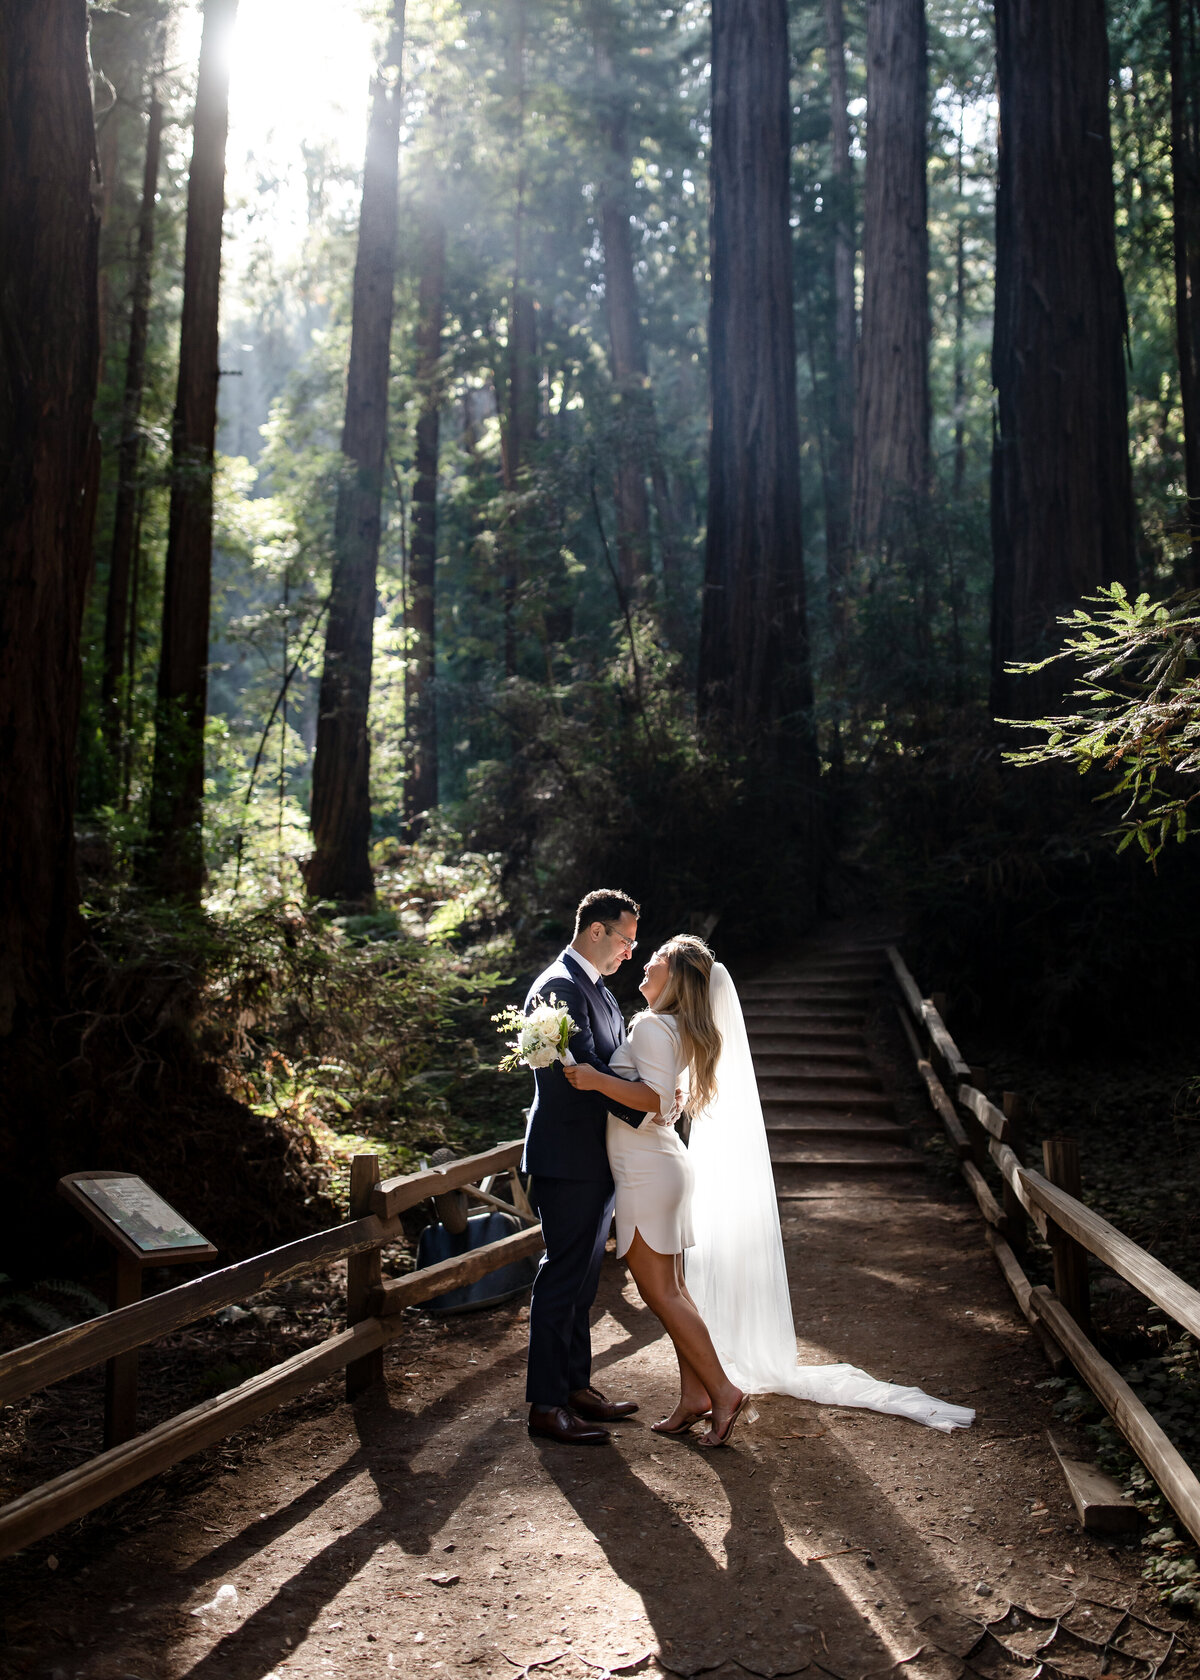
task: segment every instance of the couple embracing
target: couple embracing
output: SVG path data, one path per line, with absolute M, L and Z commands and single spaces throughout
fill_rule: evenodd
M 620 1009 L 604 983 L 636 949 L 640 906 L 624 892 L 600 889 L 580 901 L 572 942 L 531 986 L 525 1010 L 552 996 L 571 1013 L 573 1066 L 539 1068 L 524 1150 L 546 1246 L 531 1300 L 527 1393 L 530 1434 L 568 1444 L 603 1444 L 611 1438 L 605 1426 L 637 1412 L 636 1402 L 607 1400 L 591 1384 L 590 1314 L 615 1205 L 618 1255 L 626 1260 L 641 1295 L 672 1339 L 680 1371 L 680 1397 L 675 1409 L 652 1429 L 681 1437 L 708 1418 L 702 1446 L 727 1446 L 752 1391 L 896 1413 L 945 1431 L 970 1424 L 974 1414 L 908 1386 L 879 1382 L 851 1364 L 800 1367 L 769 1150 L 741 1007 L 732 979 L 701 939 L 678 934 L 652 953 L 640 989 L 647 1005 L 627 1033 Z M 692 1121 L 686 1147 L 674 1124 L 685 1110 Z

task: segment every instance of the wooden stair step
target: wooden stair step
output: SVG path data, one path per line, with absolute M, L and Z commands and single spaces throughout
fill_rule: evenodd
M 829 1045 L 833 1047 L 865 1047 L 867 1040 L 861 1027 L 839 1021 L 814 1021 L 803 1015 L 794 1023 L 787 1015 L 766 1015 L 752 1021 L 746 1021 L 746 1030 L 752 1038 L 787 1038 L 788 1043 L 798 1045 Z
M 769 1140 L 781 1141 L 831 1138 L 882 1142 L 906 1146 L 909 1142 L 909 1130 L 904 1126 L 881 1117 L 869 1115 L 855 1116 L 843 1116 L 833 1119 L 800 1115 L 786 1120 L 771 1120 L 766 1127 Z
M 883 1093 L 878 1083 L 846 1083 L 820 1078 L 809 1079 L 792 1075 L 785 1077 L 759 1077 L 759 1092 L 763 1102 L 840 1107 L 891 1107 L 891 1099 Z
M 787 1057 L 758 1053 L 753 1057 L 755 1070 L 760 1086 L 766 1081 L 777 1085 L 781 1080 L 799 1088 L 811 1084 L 844 1086 L 863 1091 L 877 1091 L 882 1089 L 881 1082 L 865 1061 L 857 1059 L 848 1063 L 809 1056 Z
M 864 1018 L 865 1010 L 856 1006 L 833 1004 L 799 1006 L 785 1002 L 768 1000 L 764 1003 L 743 1005 L 743 1011 L 749 1031 L 766 1023 L 775 1031 L 777 1023 L 788 1023 L 816 1028 L 843 1026 L 852 1029 L 857 1028 Z
M 811 1001 L 815 1003 L 855 1003 L 868 1000 L 876 988 L 862 979 L 846 979 L 842 981 L 808 981 L 804 979 L 793 979 L 784 984 L 750 986 L 740 995 L 743 1008 L 750 1003 L 807 1003 Z
M 768 1131 L 802 1122 L 833 1126 L 856 1122 L 860 1119 L 872 1119 L 878 1122 L 893 1122 L 895 1118 L 893 1106 L 886 1102 L 860 1105 L 801 1103 L 789 1100 L 763 1102 L 764 1124 Z
M 752 1037 L 752 1050 L 755 1058 L 782 1058 L 793 1064 L 809 1061 L 819 1063 L 856 1064 L 867 1068 L 865 1043 L 860 1036 L 842 1041 L 819 1035 L 791 1035 L 779 1034 L 763 1035 L 755 1033 Z
M 832 1144 L 793 1145 L 784 1152 L 772 1146 L 772 1162 L 777 1184 L 785 1184 L 806 1171 L 827 1172 L 908 1172 L 922 1170 L 922 1161 L 910 1150 L 903 1147 L 872 1143 L 847 1142 Z
M 874 1200 L 927 1202 L 930 1195 L 928 1182 L 923 1175 L 905 1173 L 893 1170 L 840 1172 L 835 1169 L 789 1168 L 787 1183 L 776 1183 L 776 1196 L 782 1210 L 794 1203 L 816 1201 L 854 1201 Z

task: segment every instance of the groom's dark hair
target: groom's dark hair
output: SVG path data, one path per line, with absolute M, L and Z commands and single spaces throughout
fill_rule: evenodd
M 629 914 L 635 917 L 640 917 L 640 906 L 629 894 L 613 889 L 598 889 L 587 894 L 578 904 L 573 938 L 578 938 L 582 930 L 594 922 L 610 923 L 618 921 L 623 914 Z

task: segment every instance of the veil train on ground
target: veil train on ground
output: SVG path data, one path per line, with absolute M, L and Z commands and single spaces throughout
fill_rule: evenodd
M 714 963 L 710 985 L 714 1016 L 722 1036 L 718 1093 L 710 1108 L 694 1118 L 688 1146 L 696 1177 L 692 1211 L 696 1245 L 686 1252 L 686 1281 L 731 1380 L 749 1393 L 781 1393 L 820 1403 L 858 1407 L 902 1416 L 945 1432 L 972 1424 L 975 1411 L 931 1397 L 918 1388 L 882 1382 L 853 1365 L 804 1366 L 799 1363 L 773 1172 L 747 1033 L 736 988 L 724 964 Z

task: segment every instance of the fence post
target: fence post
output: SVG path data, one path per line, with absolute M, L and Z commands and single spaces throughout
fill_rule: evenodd
M 1015 1191 L 1006 1179 L 1003 1188 L 1003 1204 L 1008 1227 L 1008 1241 L 1015 1254 L 1020 1258 L 1026 1253 L 1028 1244 L 1026 1213 Z M 1002 1107 L 1007 1123 L 1004 1139 L 1020 1163 L 1024 1162 L 1024 1137 L 1025 1103 L 1018 1093 L 1006 1090 L 1002 1095 Z
M 138 1350 L 134 1349 L 110 1358 L 106 1363 L 106 1376 L 103 1443 L 106 1450 L 121 1444 L 137 1434 Z M 142 1268 L 137 1260 L 118 1252 L 113 1255 L 113 1268 L 110 1289 L 110 1310 L 116 1310 L 141 1300 L 143 1287 Z
M 382 1283 L 381 1252 L 378 1246 L 361 1254 L 349 1256 L 347 1264 L 347 1328 L 369 1317 L 369 1293 Z M 351 1220 L 370 1214 L 372 1191 L 381 1178 L 378 1157 L 364 1154 L 352 1157 L 349 1198 L 349 1215 Z M 369 1387 L 383 1381 L 383 1352 L 380 1348 L 346 1365 L 346 1396 L 352 1400 Z
M 1087 1250 L 1049 1218 L 1049 1236 L 1052 1249 L 1055 1292 L 1062 1304 L 1085 1333 L 1091 1332 Z M 1046 1176 L 1056 1187 L 1081 1200 L 1081 1177 L 1079 1146 L 1077 1138 L 1061 1136 L 1043 1140 L 1043 1159 Z

